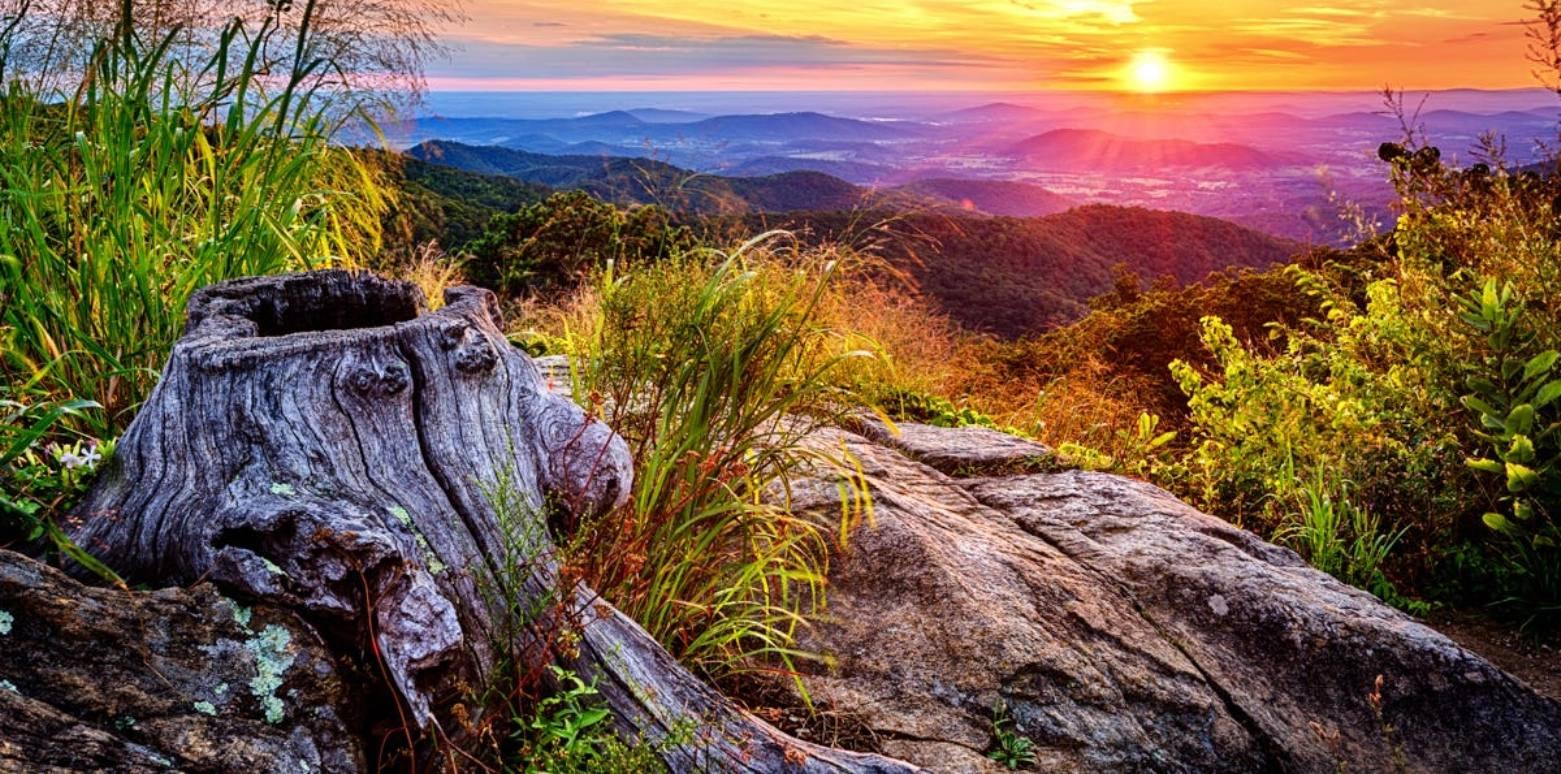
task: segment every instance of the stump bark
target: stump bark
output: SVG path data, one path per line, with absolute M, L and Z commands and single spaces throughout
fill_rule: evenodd
M 450 708 L 491 676 L 505 654 L 521 654 L 527 668 L 562 662 L 596 683 L 623 730 L 666 745 L 663 757 L 674 770 L 910 771 L 893 760 L 819 747 L 786 736 L 744 712 L 684 669 L 636 624 L 584 588 L 561 588 L 547 525 L 548 509 L 565 508 L 587 518 L 621 505 L 629 493 L 632 464 L 623 441 L 572 403 L 549 393 L 531 360 L 506 342 L 494 294 L 471 286 L 449 290 L 443 308 L 429 313 L 418 288 L 370 275 L 331 271 L 231 281 L 200 290 L 189 301 L 187 331 L 174 347 L 160 382 L 120 441 L 111 465 L 79 508 L 75 539 L 129 578 L 153 585 L 211 580 L 235 595 L 297 609 L 323 631 L 374 641 L 393 684 L 419 726 L 438 725 Z M 550 647 L 561 615 L 581 625 L 578 646 L 562 656 Z M 494 604 L 497 588 L 508 589 L 508 604 Z

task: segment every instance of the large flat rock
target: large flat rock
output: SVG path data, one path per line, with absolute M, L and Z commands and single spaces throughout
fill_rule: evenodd
M 990 771 L 991 707 L 1006 703 L 1020 733 L 1034 741 L 1041 771 L 1303 771 L 1380 770 L 1561 771 L 1561 707 L 1410 617 L 1307 566 L 1297 555 L 1186 506 L 1153 486 L 1110 475 L 1078 472 L 979 475 L 993 466 L 955 464 L 951 476 L 917 459 L 934 435 L 940 460 L 1003 457 L 1003 451 L 958 450 L 959 436 L 906 426 L 895 446 L 841 433 L 861 460 L 875 496 L 875 523 L 858 533 L 849 552 L 832 560 L 829 618 L 809 631 L 805 645 L 832 658 L 803 679 L 815 699 L 864 720 L 889 754 L 938 771 Z M 799 488 L 803 505 L 824 512 L 837 497 L 832 483 Z M 984 433 L 967 433 L 963 439 L 983 445 Z
M 1032 471 L 1053 465 L 1053 451 L 1045 445 L 984 427 L 972 426 L 953 428 L 912 423 L 888 424 L 870 416 L 861 416 L 855 423 L 857 432 L 866 439 L 899 452 L 911 459 L 950 475 L 960 477 Z

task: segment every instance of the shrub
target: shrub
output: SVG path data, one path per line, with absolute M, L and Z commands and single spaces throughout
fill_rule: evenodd
M 1434 302 L 1434 294 L 1407 294 L 1402 283 L 1383 279 L 1369 284 L 1364 305 L 1359 305 L 1326 276 L 1297 269 L 1293 274 L 1302 287 L 1321 298 L 1325 316 L 1285 330 L 1285 350 L 1267 357 L 1236 340 L 1229 326 L 1212 317 L 1204 321 L 1204 342 L 1217 365 L 1208 374 L 1180 360 L 1171 369 L 1187 394 L 1192 446 L 1185 460 L 1186 480 L 1177 484 L 1181 492 L 1217 514 L 1270 532 L 1283 524 L 1284 508 L 1302 492 L 1292 470 L 1328 470 L 1334 486 L 1353 481 L 1355 503 L 1397 528 L 1408 527 L 1420 550 L 1418 571 L 1435 561 L 1429 548 L 1452 530 L 1469 503 L 1457 427 L 1446 419 L 1457 411 L 1457 396 L 1446 371 L 1460 360 L 1461 337 L 1441 336 L 1441 327 L 1415 325 L 1419 309 Z
M 570 287 L 611 261 L 621 268 L 639 261 L 665 258 L 690 249 L 695 244 L 690 230 L 673 224 L 667 211 L 653 205 L 622 209 L 579 190 L 557 193 L 513 213 L 495 215 L 481 237 L 468 244 L 470 274 L 476 282 L 509 294 L 528 289 Z
M 1487 446 L 1489 456 L 1470 457 L 1467 462 L 1472 469 L 1494 476 L 1506 491 L 1500 500 L 1504 510 L 1484 513 L 1483 522 L 1508 542 L 1503 557 L 1511 571 L 1507 579 L 1511 595 L 1499 603 L 1519 610 L 1525 627 L 1553 628 L 1561 619 L 1561 452 L 1561 380 L 1557 377 L 1558 350 L 1535 351 L 1536 334 L 1526 328 L 1522 306 L 1509 283 L 1499 290 L 1492 279 L 1477 293 L 1462 299 L 1465 320 L 1484 335 L 1489 349 L 1482 371 L 1468 379 L 1469 393 L 1462 400 L 1479 420 L 1473 435 Z
M 1383 150 L 1400 193 L 1401 216 L 1391 237 L 1356 250 L 1364 260 L 1289 269 L 1298 289 L 1314 299 L 1319 315 L 1273 328 L 1284 347 L 1267 351 L 1241 340 L 1219 319 L 1204 320 L 1203 338 L 1210 363 L 1176 362 L 1172 371 L 1186 393 L 1192 445 L 1184 458 L 1185 480 L 1168 482 L 1209 510 L 1290 540 L 1317 565 L 1392 600 L 1386 578 L 1462 603 L 1495 604 L 1531 627 L 1549 625 L 1561 605 L 1561 557 L 1553 514 L 1558 506 L 1557 425 L 1561 386 L 1553 376 L 1561 341 L 1561 297 L 1555 290 L 1561 267 L 1561 223 L 1555 207 L 1557 181 L 1505 170 L 1498 157 L 1466 170 L 1450 169 L 1429 149 L 1393 145 Z M 1308 483 L 1295 480 L 1294 469 L 1325 471 Z

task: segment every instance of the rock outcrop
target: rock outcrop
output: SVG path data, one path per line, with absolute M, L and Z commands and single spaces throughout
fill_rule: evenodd
M 875 519 L 832 564 L 829 618 L 809 631 L 803 646 L 832 657 L 803 678 L 814 700 L 864 722 L 885 753 L 941 772 L 989 771 L 993 705 L 1004 703 L 1017 731 L 1034 742 L 1040 770 L 1051 771 L 1561 771 L 1561 707 L 1431 629 L 1306 565 L 1297 555 L 1188 507 L 1154 486 L 1114 476 L 1076 471 L 1046 472 L 1045 448 L 986 430 L 902 426 L 897 434 L 869 420 L 860 434 L 840 433 L 861 460 L 875 497 Z M 837 501 L 833 483 L 818 481 L 801 496 L 822 515 Z
M 854 431 L 826 430 L 816 441 L 855 452 L 875 498 L 874 519 L 831 564 L 828 617 L 806 630 L 802 647 L 829 656 L 802 676 L 814 701 L 859 723 L 886 755 L 938 772 L 1000 771 L 991 759 L 993 707 L 1003 704 L 1017 732 L 1034 742 L 1037 768 L 1047 771 L 1561 771 L 1561 703 L 1546 698 L 1415 620 L 1307 566 L 1297 555 L 1186 506 L 1153 486 L 1109 475 L 1059 469 L 1046 447 L 989 430 L 883 425 L 864 419 Z M 163 770 L 354 771 L 367 765 L 364 696 L 362 654 L 333 653 L 295 613 L 279 607 L 241 607 L 206 584 L 143 593 L 86 587 L 32 560 L 0 550 L 0 771 Z M 897 760 L 830 751 L 795 741 L 803 766 L 816 769 L 905 770 Z M 835 480 L 794 481 L 795 504 L 826 518 L 839 501 Z M 727 757 L 684 769 L 787 771 L 799 765 L 789 754 L 782 759 Z M 565 389 L 566 373 L 546 358 L 538 363 L 552 390 Z M 708 690 L 669 661 L 654 668 L 689 681 L 684 696 Z M 612 617 L 595 636 L 621 639 L 630 622 Z
M 0 771 L 156 771 L 355 772 L 366 765 L 351 710 L 362 699 L 349 690 L 328 650 L 295 614 L 268 607 L 247 608 L 223 597 L 210 585 L 143 593 L 87 587 L 38 562 L 0 549 Z

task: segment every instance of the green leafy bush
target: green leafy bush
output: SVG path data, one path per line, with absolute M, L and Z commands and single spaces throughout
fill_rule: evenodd
M 549 668 L 557 688 L 551 695 L 538 702 L 529 716 L 518 716 L 513 719 L 517 762 L 524 765 L 512 767 L 530 774 L 636 774 L 667 771 L 655 747 L 643 742 L 625 744 L 616 734 L 610 711 L 600 704 L 595 682 L 587 684 L 577 674 L 554 666 Z
M 1500 499 L 1504 510 L 1484 513 L 1483 522 L 1506 539 L 1508 547 L 1503 556 L 1510 569 L 1508 584 L 1512 595 L 1500 603 L 1521 609 L 1525 627 L 1536 625 L 1551 629 L 1561 617 L 1561 521 L 1556 510 L 1561 506 L 1561 391 L 1556 365 L 1561 356 L 1554 348 L 1537 352 L 1537 335 L 1524 326 L 1524 311 L 1510 284 L 1500 287 L 1490 279 L 1479 293 L 1462 298 L 1465 321 L 1484 335 L 1490 352 L 1482 372 L 1470 377 L 1464 403 L 1478 418 L 1479 426 L 1472 434 L 1486 445 L 1489 455 L 1468 458 L 1469 467 L 1500 480 L 1505 492 Z
M 1298 280 L 1326 295 L 1327 317 L 1286 331 L 1287 346 L 1278 354 L 1264 357 L 1233 337 L 1230 327 L 1215 318 L 1204 320 L 1204 342 L 1218 365 L 1209 374 L 1178 360 L 1171 370 L 1188 396 L 1189 418 L 1194 427 L 1183 492 L 1217 513 L 1270 531 L 1280 525 L 1283 510 L 1299 489 L 1294 470 L 1330 470 L 1338 482 L 1355 481 L 1355 497 L 1362 506 L 1396 524 L 1414 527 L 1422 539 L 1444 533 L 1464 504 L 1461 486 L 1467 482 L 1455 427 L 1445 419 L 1457 410 L 1456 393 L 1438 365 L 1448 357 L 1430 332 L 1409 324 L 1402 286 L 1389 279 L 1368 286 L 1364 305 L 1358 305 L 1319 275 L 1297 272 Z
M 1189 431 L 1179 478 L 1163 481 L 1210 511 L 1294 543 L 1314 564 L 1403 605 L 1394 588 L 1428 591 L 1455 603 L 1495 604 L 1531 627 L 1549 626 L 1561 604 L 1561 565 L 1555 521 L 1561 390 L 1555 371 L 1561 346 L 1561 221 L 1555 208 L 1556 182 L 1504 169 L 1498 161 L 1465 170 L 1447 168 L 1436 153 L 1393 146 L 1384 150 L 1400 192 L 1401 216 L 1390 238 L 1356 249 L 1349 261 L 1289 269 L 1297 291 L 1313 298 L 1319 315 L 1270 327 L 1281 348 L 1239 338 L 1219 319 L 1204 320 L 1202 342 L 1212 360 L 1175 362 L 1171 370 L 1187 396 Z M 1297 470 L 1315 471 L 1312 481 L 1297 481 Z
M 667 211 L 652 205 L 620 208 L 581 191 L 559 192 L 510 214 L 495 215 L 481 237 L 468 244 L 468 270 L 476 282 L 508 294 L 531 289 L 573 285 L 612 261 L 621 268 L 638 261 L 670 257 L 692 248 L 696 242 L 687 228 L 673 224 Z

